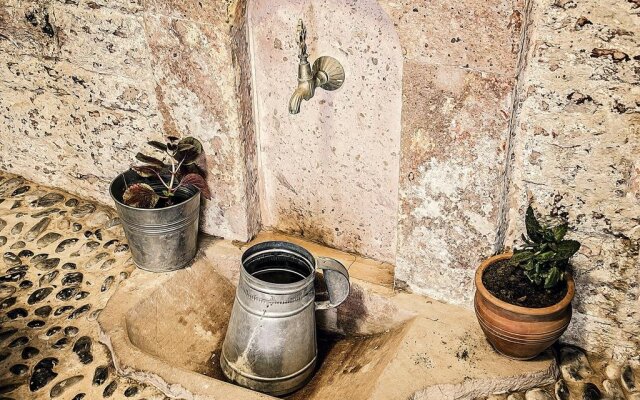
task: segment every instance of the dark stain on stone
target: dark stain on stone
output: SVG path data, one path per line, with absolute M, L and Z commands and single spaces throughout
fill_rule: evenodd
M 65 286 L 75 286 L 81 284 L 83 280 L 83 274 L 80 272 L 72 272 L 65 274 L 61 281 L 62 285 Z
M 460 360 L 466 361 L 469 357 L 469 354 L 467 349 L 463 349 L 463 350 L 456 353 L 456 357 Z
M 15 282 L 17 282 L 24 278 L 27 272 L 21 271 L 20 272 L 10 273 L 0 276 L 0 283 Z
M 56 298 L 63 301 L 67 301 L 70 299 L 77 293 L 78 289 L 77 287 L 71 286 L 73 287 L 68 287 L 61 290 L 56 294 Z
M 69 315 L 68 319 L 75 319 L 77 318 L 91 309 L 91 305 L 89 304 L 85 304 L 77 309 Z
M 138 392 L 139 390 L 138 386 L 129 386 L 124 392 L 124 396 L 127 397 L 131 397 L 135 396 Z
M 12 197 L 17 196 L 18 196 L 25 193 L 30 190 L 30 186 L 24 186 L 17 188 L 11 195 Z
M 103 392 L 103 397 L 106 398 L 107 398 L 113 395 L 113 394 L 117 388 L 117 381 L 113 380 L 106 386 Z
M 94 373 L 93 379 L 92 380 L 92 384 L 95 386 L 99 386 L 103 384 L 107 379 L 109 374 L 108 368 L 106 365 L 102 365 L 97 367 Z
M 21 383 L 10 383 L 8 384 L 3 384 L 0 388 L 0 394 L 4 394 L 12 392 L 18 388 L 23 384 Z M 9 399 L 4 397 L 3 397 L 2 399 Z
M 617 112 L 619 114 L 624 114 L 629 108 L 627 107 L 623 104 L 616 100 L 615 101 L 613 108 L 613 111 Z
M 598 387 L 594 384 L 590 382 L 585 385 L 582 398 L 584 400 L 599 400 L 602 398 L 602 394 Z
M 49 337 L 54 335 L 62 329 L 61 326 L 54 326 L 47 330 L 46 335 L 47 336 Z
M 58 363 L 58 359 L 52 357 L 48 357 L 38 362 L 35 367 L 29 383 L 29 387 L 32 392 L 34 392 L 44 387 L 45 386 L 58 375 L 53 369 Z
M 44 326 L 45 325 L 45 321 L 41 320 L 33 320 L 28 323 L 27 324 L 28 327 L 34 329 L 40 328 Z
M 591 96 L 589 95 L 585 95 L 577 91 L 574 91 L 567 96 L 567 99 L 571 101 L 576 104 L 581 105 L 585 103 L 586 102 L 592 102 L 593 100 Z
M 39 281 L 39 286 L 43 286 L 50 283 L 56 278 L 59 273 L 58 270 L 54 270 L 50 272 L 49 272 L 41 277 Z
M 28 280 L 23 280 L 19 285 L 21 289 L 27 289 L 33 287 L 33 282 L 32 282 Z
M 21 355 L 22 359 L 26 360 L 34 357 L 40 353 L 40 352 L 37 348 L 29 346 L 27 346 L 22 350 Z
M 19 347 L 24 345 L 29 342 L 29 338 L 25 336 L 20 336 L 9 343 L 8 347 L 11 348 Z
M 16 304 L 17 298 L 15 297 L 10 297 L 6 299 L 5 299 L 1 302 L 0 303 L 0 310 L 5 309 L 11 307 Z
M 38 21 L 35 15 L 35 13 L 31 12 L 29 12 L 25 14 L 25 16 L 26 20 L 34 27 L 38 25 Z
M 65 328 L 64 331 L 65 336 L 73 337 L 76 336 L 79 331 L 79 330 L 77 327 L 73 326 L 69 326 Z
M 614 63 L 618 63 L 624 61 L 629 61 L 630 59 L 629 55 L 619 50 L 615 49 L 594 48 L 591 53 L 591 57 L 595 58 L 610 57 Z
M 35 291 L 30 295 L 27 301 L 27 303 L 31 305 L 41 301 L 47 297 L 53 290 L 53 288 L 51 287 L 45 287 L 47 288 L 42 288 Z
M 67 346 L 69 342 L 69 339 L 65 337 L 64 337 L 56 341 L 52 346 L 52 348 L 57 349 L 61 349 Z
M 35 254 L 30 250 L 26 249 L 19 252 L 18 257 L 22 258 L 26 258 L 31 257 Z
M 44 13 L 44 24 L 42 28 L 42 32 L 51 38 L 53 37 L 55 33 L 52 25 L 50 22 L 48 13 Z
M 34 312 L 35 314 L 36 315 L 40 317 L 45 318 L 49 316 L 52 310 L 52 307 L 48 305 L 37 308 Z
M 21 375 L 25 374 L 28 370 L 28 368 L 26 365 L 22 364 L 16 364 L 9 368 L 9 370 L 10 372 L 15 375 Z
M 18 318 L 23 318 L 27 317 L 28 313 L 26 309 L 22 308 L 16 308 L 7 312 L 7 317 L 8 317 L 13 320 L 17 319 Z
M 60 307 L 54 311 L 54 316 L 58 316 L 61 315 L 66 312 L 74 309 L 74 307 L 69 305 L 65 305 Z
M 2 331 L 0 331 L 0 343 L 2 342 L 14 334 L 18 331 L 16 328 L 12 328 Z
M 73 347 L 73 351 L 78 357 L 81 363 L 86 365 L 93 361 L 93 356 L 91 352 L 92 346 L 92 342 L 91 338 L 87 336 L 83 336 L 77 340 Z
M 64 270 L 75 270 L 77 268 L 75 263 L 64 263 L 61 268 Z
M 593 25 L 592 22 L 585 17 L 583 16 L 582 16 L 578 18 L 575 25 L 576 29 L 582 28 L 583 27 L 587 25 Z

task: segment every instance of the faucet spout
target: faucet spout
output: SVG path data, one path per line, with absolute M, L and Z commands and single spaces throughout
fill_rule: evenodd
M 289 102 L 289 113 L 292 114 L 298 114 L 300 110 L 301 103 L 303 99 L 304 93 L 303 95 L 303 91 L 301 88 L 297 88 L 294 92 Z
M 336 90 L 341 86 L 344 80 L 344 70 L 339 62 L 331 57 L 325 56 L 318 58 L 314 63 L 312 69 L 307 59 L 308 58 L 306 42 L 306 29 L 301 19 L 298 24 L 298 44 L 299 48 L 298 85 L 289 101 L 289 114 L 295 114 L 299 113 L 302 100 L 309 100 L 314 96 L 316 87 L 321 87 L 326 90 Z

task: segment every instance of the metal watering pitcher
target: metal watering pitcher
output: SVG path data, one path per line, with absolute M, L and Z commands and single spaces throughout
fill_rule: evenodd
M 348 272 L 340 262 L 330 258 L 315 258 L 304 248 L 288 242 L 274 241 L 254 245 L 243 254 L 238 287 L 220 359 L 222 370 L 228 379 L 248 388 L 276 396 L 287 394 L 301 387 L 311 378 L 317 359 L 317 348 L 315 310 L 336 307 L 347 298 L 350 288 Z M 329 301 L 317 301 L 314 285 L 316 266 L 323 270 Z

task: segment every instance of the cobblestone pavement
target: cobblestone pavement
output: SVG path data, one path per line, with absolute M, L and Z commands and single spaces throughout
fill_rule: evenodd
M 78 198 L 62 191 L 40 187 L 19 177 L 0 172 L 0 315 L 0 400 L 46 399 L 50 398 L 88 400 L 105 398 L 122 399 L 165 399 L 155 388 L 143 386 L 117 375 L 111 363 L 111 357 L 106 347 L 97 341 L 99 330 L 96 318 L 119 283 L 128 278 L 134 269 L 123 233 L 113 210 Z
M 98 342 L 99 329 L 96 319 L 116 287 L 134 271 L 123 232 L 114 211 L 106 207 L 80 199 L 62 191 L 38 186 L 20 177 L 0 172 L 0 314 L 0 400 L 46 399 L 53 398 L 78 400 L 107 398 L 120 399 L 167 399 L 155 389 L 116 375 L 108 349 Z M 595 399 L 640 400 L 640 368 L 637 360 L 615 363 L 589 356 L 576 347 L 557 345 L 561 376 L 555 385 L 519 393 L 492 395 L 486 400 L 591 400 Z
M 535 388 L 522 393 L 499 394 L 488 397 L 486 400 L 596 400 L 600 399 L 613 400 L 640 400 L 640 363 L 638 359 L 622 361 L 605 360 L 592 354 L 588 355 L 580 349 L 574 346 L 557 344 L 555 347 L 561 374 L 555 385 L 541 388 Z

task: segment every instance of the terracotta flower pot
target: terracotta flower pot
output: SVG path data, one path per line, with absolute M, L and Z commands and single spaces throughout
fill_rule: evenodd
M 493 263 L 511 258 L 512 253 L 506 253 L 491 257 L 483 262 L 477 270 L 475 277 L 476 291 L 474 301 L 475 311 L 480 325 L 488 340 L 499 353 L 511 358 L 523 360 L 534 358 L 554 343 L 564 332 L 567 328 L 571 319 L 572 311 L 571 303 L 575 292 L 575 286 L 572 276 L 567 275 L 567 294 L 561 301 L 551 306 L 542 308 L 531 308 L 513 305 L 499 299 L 491 294 L 483 284 L 482 277 L 485 269 Z

